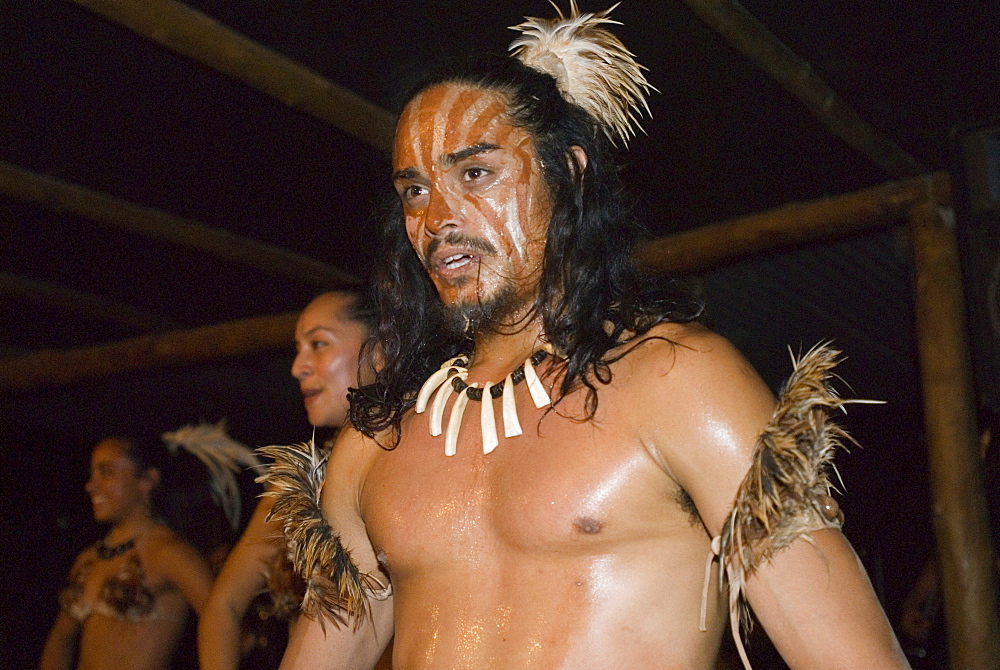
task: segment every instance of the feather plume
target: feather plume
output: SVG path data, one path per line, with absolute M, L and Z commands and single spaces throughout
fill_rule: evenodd
M 355 630 L 371 614 L 367 598 L 383 599 L 388 596 L 390 587 L 375 576 L 360 571 L 337 535 L 324 518 L 320 505 L 320 494 L 329 454 L 315 446 L 314 440 L 299 445 L 262 447 L 256 451 L 274 461 L 257 481 L 269 484 L 270 488 L 264 495 L 275 498 L 268 519 L 276 518 L 283 529 L 290 558 L 295 570 L 307 584 L 301 609 L 303 614 L 319 621 L 325 631 L 325 620 L 329 619 L 336 627 L 347 626 L 352 616 Z
M 508 46 L 512 55 L 528 66 L 554 76 L 562 96 L 581 107 L 597 120 L 612 143 L 626 145 L 635 132 L 634 128 L 640 129 L 639 116 L 650 113 L 645 96 L 652 88 L 642 71 L 646 69 L 635 61 L 634 56 L 616 36 L 599 26 L 603 24 L 621 24 L 607 17 L 617 4 L 601 12 L 580 14 L 575 0 L 571 0 L 568 17 L 553 3 L 559 17 L 551 20 L 529 17 L 522 23 L 510 28 L 523 33 Z
M 236 474 L 243 468 L 261 468 L 260 462 L 249 448 L 229 437 L 226 431 L 226 424 L 224 420 L 216 424 L 204 423 L 184 426 L 174 431 L 163 433 L 161 437 L 172 454 L 176 454 L 178 448 L 182 447 L 200 460 L 208 468 L 211 478 L 212 496 L 227 517 L 233 530 L 237 529 L 241 519 L 241 496 Z
M 811 542 L 810 533 L 825 528 L 841 528 L 843 517 L 836 502 L 829 494 L 834 488 L 829 476 L 835 451 L 853 440 L 845 431 L 830 420 L 829 415 L 833 410 L 843 410 L 845 404 L 873 401 L 842 399 L 830 385 L 832 368 L 839 362 L 840 353 L 824 344 L 815 347 L 798 360 L 793 356 L 794 371 L 782 390 L 770 421 L 758 439 L 750 468 L 739 488 L 733 508 L 721 534 L 720 565 L 729 581 L 729 601 L 733 635 L 746 668 L 750 668 L 737 627 L 749 628 L 749 614 L 743 599 L 743 590 L 747 579 L 777 552 L 801 537 Z

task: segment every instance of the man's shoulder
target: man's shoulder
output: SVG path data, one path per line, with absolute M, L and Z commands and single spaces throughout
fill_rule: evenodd
M 632 369 L 643 370 L 654 379 L 662 379 L 663 383 L 689 382 L 702 376 L 730 375 L 748 370 L 749 365 L 744 357 L 726 338 L 697 323 L 664 323 L 657 325 L 622 348 L 623 360 L 633 359 Z
M 770 391 L 744 356 L 729 340 L 699 324 L 677 324 L 669 323 L 656 326 L 638 339 L 631 351 L 620 360 L 618 378 L 637 411 L 650 411 L 661 417 L 700 416 L 715 412 L 744 414 L 751 407 L 766 420 L 764 413 L 774 403 Z

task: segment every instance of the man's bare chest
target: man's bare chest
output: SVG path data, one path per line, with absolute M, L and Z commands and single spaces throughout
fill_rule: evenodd
M 543 419 L 541 412 L 524 412 L 523 435 L 504 439 L 490 455 L 483 454 L 477 425 L 467 417 L 455 456 L 444 456 L 443 437 L 430 437 L 425 417 L 410 415 L 404 424 L 402 438 L 397 449 L 377 454 L 362 489 L 361 510 L 370 540 L 394 573 L 446 564 L 456 560 L 500 556 L 508 552 L 548 554 L 585 555 L 611 550 L 615 546 L 669 531 L 671 524 L 689 523 L 677 502 L 677 488 L 642 448 L 627 427 L 606 419 L 597 423 L 576 421 L 551 413 Z

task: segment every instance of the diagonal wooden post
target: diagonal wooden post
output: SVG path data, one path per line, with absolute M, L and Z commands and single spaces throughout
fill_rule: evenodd
M 951 668 L 966 670 L 1000 670 L 1000 627 L 996 611 L 997 594 L 976 430 L 970 359 L 966 335 L 964 301 L 958 251 L 954 231 L 948 223 L 950 210 L 943 209 L 928 189 L 928 198 L 911 209 L 910 224 L 915 266 L 916 321 L 929 456 L 933 517 L 944 600 Z

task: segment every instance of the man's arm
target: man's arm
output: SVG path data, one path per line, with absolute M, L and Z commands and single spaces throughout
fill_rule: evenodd
M 301 615 L 293 627 L 286 650 L 279 670 L 372 670 L 392 637 L 392 618 L 393 614 L 392 597 L 385 600 L 380 601 L 369 598 L 369 604 L 372 615 L 371 621 L 365 622 L 356 631 L 349 625 L 336 627 L 328 620 L 322 627 L 319 621 Z
M 311 612 L 300 616 L 293 628 L 280 670 L 367 670 L 374 667 L 393 634 L 393 596 L 380 600 L 367 593 L 365 597 L 369 615 L 355 627 L 357 614 L 347 614 L 347 624 L 336 625 L 324 612 Z M 359 508 L 359 491 L 366 477 L 370 458 L 378 446 L 347 425 L 340 432 L 329 457 L 321 494 L 320 505 L 323 519 L 340 541 L 361 574 L 372 576 L 378 582 L 388 584 L 387 578 L 382 572 Z
M 39 666 L 40 670 L 69 670 L 73 667 L 76 649 L 76 644 L 79 636 L 81 624 L 61 609 L 58 615 L 44 645 Z
M 285 541 L 279 525 L 266 521 L 273 499 L 269 497 L 262 497 L 242 535 L 227 558 L 219 575 L 213 585 L 198 623 L 198 652 L 200 665 L 207 670 L 236 670 L 239 666 L 242 619 L 253 598 L 267 586 L 266 567 L 284 547 Z
M 660 415 L 671 424 L 664 428 L 659 448 L 674 479 L 689 493 L 711 537 L 719 536 L 753 457 L 755 444 L 774 410 L 774 401 L 768 389 L 739 353 L 724 339 L 697 328 L 679 330 L 678 346 L 656 345 L 654 369 L 663 372 L 653 384 Z M 786 662 L 793 668 L 907 668 L 907 664 L 866 575 L 852 548 L 838 529 L 827 529 L 810 532 L 810 539 L 800 538 L 775 554 L 748 578 L 745 590 L 749 604 Z
M 801 538 L 779 552 L 746 582 L 747 597 L 755 614 L 790 668 L 863 668 L 867 670 L 905 668 L 909 667 L 863 567 L 848 541 L 838 529 L 825 529 L 811 533 L 812 543 Z

